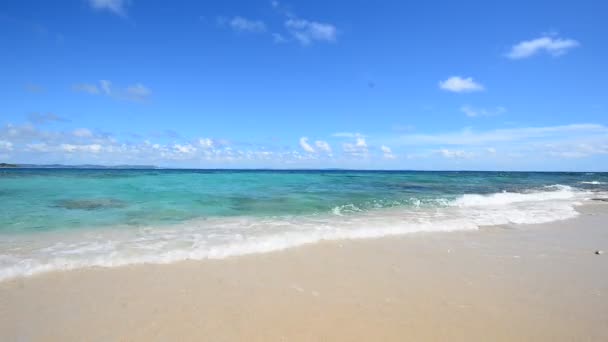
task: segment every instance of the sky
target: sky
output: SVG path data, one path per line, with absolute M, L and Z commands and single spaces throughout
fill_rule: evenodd
M 608 171 L 608 2 L 604 1 L 312 1 L 256 1 L 67 0 L 57 1 L 5 0 L 0 6 L 0 162 L 44 164 L 156 165 L 166 167 L 218 168 L 346 168 L 350 169 Z

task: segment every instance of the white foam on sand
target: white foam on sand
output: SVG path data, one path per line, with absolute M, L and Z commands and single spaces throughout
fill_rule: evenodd
M 58 270 L 68 270 L 93 266 L 110 267 L 146 263 L 164 264 L 185 260 L 217 259 L 240 255 L 269 252 L 326 240 L 355 239 L 372 238 L 420 232 L 444 232 L 460 230 L 475 230 L 482 226 L 514 223 L 519 224 L 543 223 L 571 218 L 578 214 L 574 207 L 591 194 L 567 186 L 555 185 L 542 190 L 521 193 L 505 192 L 486 195 L 468 194 L 451 201 L 437 200 L 441 205 L 430 207 L 411 206 L 363 211 L 341 208 L 328 215 L 261 218 L 255 217 L 234 217 L 199 219 L 175 225 L 143 228 L 125 227 L 99 228 L 9 236 L 0 240 L 0 280 Z

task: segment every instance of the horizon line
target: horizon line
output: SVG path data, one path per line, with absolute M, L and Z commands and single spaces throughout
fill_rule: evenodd
M 346 171 L 387 172 L 520 172 L 549 173 L 608 173 L 608 171 L 585 170 L 585 171 L 547 170 L 483 170 L 461 169 L 367 169 L 345 168 L 269 168 L 263 167 L 241 168 L 225 168 L 221 167 L 213 168 L 187 167 L 168 167 L 152 165 L 140 165 L 118 164 L 114 165 L 92 164 L 52 164 L 0 163 L 1 164 L 17 165 L 13 167 L 2 167 L 1 169 L 70 169 L 78 168 L 85 169 L 106 169 L 137 170 L 190 170 L 213 171 Z

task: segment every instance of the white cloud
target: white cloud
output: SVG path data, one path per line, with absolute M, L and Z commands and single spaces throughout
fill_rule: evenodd
M 11 151 L 13 148 L 13 143 L 12 143 L 8 141 L 0 140 L 0 150 Z
M 70 144 L 61 144 L 60 147 L 64 152 L 72 153 L 75 152 L 94 153 L 98 153 L 102 151 L 102 146 L 99 144 L 86 144 L 82 145 Z
M 550 144 L 546 146 L 549 155 L 561 158 L 583 158 L 595 155 L 604 155 L 608 154 L 608 140 L 603 141 L 581 142 L 577 143 L 565 142 L 558 144 Z
M 29 152 L 49 152 L 50 150 L 49 146 L 45 143 L 33 143 L 31 144 L 26 144 L 26 146 L 25 150 Z
M 299 140 L 299 144 L 302 149 L 306 152 L 308 153 L 312 153 L 323 152 L 330 156 L 332 151 L 331 147 L 326 141 L 320 140 L 315 141 L 314 144 L 316 148 L 308 141 L 308 137 L 301 137 Z
M 449 158 L 452 159 L 456 158 L 460 159 L 465 158 L 469 158 L 473 156 L 473 154 L 462 150 L 457 150 L 441 149 L 436 151 L 438 153 L 445 158 Z
M 103 95 L 115 98 L 134 101 L 138 102 L 146 100 L 151 94 L 151 90 L 141 83 L 130 85 L 125 88 L 116 90 L 112 85 L 112 82 L 108 80 L 100 80 L 98 85 L 87 83 L 76 84 L 72 86 L 72 90 L 79 92 L 85 92 L 92 95 Z
M 204 149 L 209 149 L 214 147 L 214 142 L 212 139 L 208 138 L 200 138 L 199 141 L 198 140 L 200 146 Z
M 266 31 L 266 27 L 265 23 L 259 20 L 252 20 L 248 19 L 238 16 L 236 16 L 227 22 L 228 26 L 232 29 L 239 32 L 243 32 L 262 33 Z
M 6 139 L 7 141 L 18 142 L 28 142 L 34 140 L 42 140 L 53 139 L 61 135 L 57 133 L 49 131 L 43 131 L 39 129 L 35 126 L 31 124 L 15 125 L 9 123 L 0 129 L 0 140 Z
M 66 163 L 70 164 L 87 163 L 106 165 L 129 164 L 154 165 L 180 167 L 233 167 L 237 166 L 250 167 L 284 167 L 289 164 L 298 167 L 308 167 L 320 160 L 318 154 L 294 151 L 272 150 L 273 147 L 259 146 L 244 142 L 229 146 L 226 140 L 214 140 L 207 138 L 202 138 L 191 141 L 185 141 L 179 136 L 171 137 L 177 142 L 166 144 L 150 141 L 149 137 L 140 137 L 142 141 L 134 142 L 132 136 L 122 141 L 108 134 L 95 133 L 85 129 L 73 131 L 52 130 L 26 123 L 21 125 L 6 124 L 0 127 L 0 156 L 5 159 L 16 156 L 24 162 L 39 163 Z M 312 144 L 319 153 L 324 153 L 326 147 L 321 139 Z
M 126 88 L 125 92 L 128 98 L 135 101 L 141 101 L 146 99 L 151 93 L 151 91 L 146 87 L 140 83 L 137 83 L 137 84 L 129 86 Z
M 476 108 L 471 106 L 465 105 L 460 108 L 460 109 L 463 113 L 469 117 L 493 116 L 504 114 L 506 112 L 506 108 L 500 106 L 492 109 L 478 108 Z
M 356 139 L 356 143 L 355 146 L 363 148 L 367 148 L 367 144 L 365 139 L 361 137 L 360 137 Z
M 100 144 L 89 144 L 91 145 L 86 145 L 86 147 L 85 147 L 88 151 L 93 153 L 97 153 L 101 151 L 102 147 Z
M 454 92 L 460 93 L 469 92 L 482 91 L 485 89 L 484 86 L 474 81 L 471 77 L 463 78 L 459 76 L 452 76 L 447 79 L 439 82 L 439 87 L 444 90 Z
M 577 168 L 581 170 L 588 168 L 600 168 L 608 157 L 608 127 L 598 124 L 577 124 L 554 126 L 476 130 L 468 128 L 462 130 L 424 134 L 389 133 L 389 136 L 376 135 L 372 147 L 361 133 L 338 133 L 337 145 L 321 140 L 311 140 L 304 137 L 302 149 L 289 149 L 266 142 L 262 145 L 249 142 L 226 142 L 209 138 L 190 139 L 182 136 L 129 135 L 124 133 L 116 137 L 84 128 L 60 130 L 61 125 L 45 126 L 26 122 L 22 124 L 7 124 L 0 127 L 0 153 L 5 159 L 16 158 L 21 162 L 48 163 L 141 164 L 180 167 L 383 167 L 399 162 L 398 167 L 427 168 L 471 167 L 536 169 Z M 569 158 L 579 158 L 576 163 L 567 162 Z M 397 155 L 393 150 L 405 151 Z
M 174 144 L 173 147 L 176 152 L 184 154 L 193 154 L 197 149 L 193 146 L 190 144 Z
M 282 43 L 286 43 L 287 41 L 287 39 L 282 35 L 278 33 L 272 33 L 273 41 L 278 44 Z
M 76 84 L 72 86 L 72 90 L 79 92 L 84 92 L 95 95 L 99 94 L 100 92 L 98 88 L 95 84 L 88 84 L 85 83 L 81 84 Z
M 332 136 L 335 137 L 349 138 L 366 137 L 362 134 L 357 132 L 336 132 L 338 133 L 333 133 Z
M 126 7 L 130 1 L 127 0 L 88 0 L 91 7 L 97 10 L 106 10 L 120 16 L 126 16 Z
M 62 144 L 61 147 L 62 150 L 66 152 L 73 152 L 77 149 L 76 145 L 68 144 Z
M 313 147 L 308 143 L 308 138 L 306 137 L 301 137 L 299 141 L 300 147 L 305 151 L 310 153 L 314 153 L 315 151 Z
M 111 82 L 107 80 L 99 80 L 101 88 L 106 95 L 111 95 Z
M 395 157 L 392 151 L 388 146 L 383 145 L 382 144 L 381 149 L 383 153 L 383 157 L 386 159 L 395 159 Z
M 73 131 L 73 135 L 80 138 L 89 138 L 93 136 L 93 133 L 88 129 L 84 128 L 80 128 Z
M 506 56 L 511 59 L 520 59 L 527 58 L 542 52 L 545 52 L 553 56 L 559 56 L 564 54 L 570 49 L 580 46 L 580 44 L 577 40 L 548 37 L 546 36 L 521 42 L 512 46 L 511 50 L 507 54 Z
M 328 42 L 335 42 L 337 37 L 337 28 L 331 24 L 292 18 L 285 21 L 285 26 L 293 37 L 303 45 L 309 45 L 315 41 Z
M 357 137 L 355 143 L 344 143 L 343 146 L 343 151 L 347 154 L 354 156 L 360 157 L 364 157 L 367 156 L 368 150 L 368 146 L 365 139 L 362 137 Z
M 326 141 L 318 140 L 315 143 L 316 146 L 319 150 L 320 151 L 328 153 L 331 153 L 332 151 L 330 146 Z
M 537 127 L 528 127 L 490 130 L 476 132 L 470 129 L 454 132 L 431 134 L 416 134 L 402 135 L 399 141 L 404 144 L 411 145 L 479 145 L 492 142 L 505 142 L 529 139 L 549 137 L 562 137 L 565 135 L 584 135 L 592 133 L 608 134 L 608 127 L 596 124 L 571 124 L 571 125 Z

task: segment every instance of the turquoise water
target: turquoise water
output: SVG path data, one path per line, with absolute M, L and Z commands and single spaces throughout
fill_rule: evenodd
M 429 231 L 446 231 L 478 228 L 483 225 L 549 222 L 576 216 L 575 206 L 593 197 L 602 197 L 608 190 L 608 173 L 460 172 L 319 171 L 151 170 L 67 169 L 1 169 L 0 177 L 0 279 L 59 269 L 93 266 L 113 266 L 144 262 L 169 262 L 187 259 L 200 259 L 270 251 L 328 239 L 361 238 Z
M 125 224 L 136 226 L 178 222 L 199 217 L 228 216 L 268 216 L 324 214 L 339 210 L 344 213 L 388 207 L 415 205 L 439 205 L 438 199 L 450 200 L 464 194 L 487 194 L 505 191 L 512 192 L 528 191 L 556 184 L 561 184 L 584 189 L 601 190 L 608 188 L 608 175 L 599 173 L 517 173 L 495 172 L 379 172 L 351 171 L 211 171 L 189 170 L 97 170 L 65 169 L 0 169 L 0 232 L 7 233 Z

